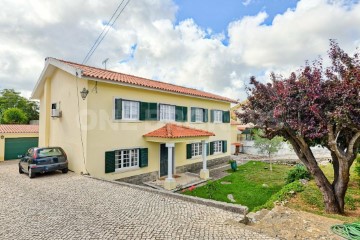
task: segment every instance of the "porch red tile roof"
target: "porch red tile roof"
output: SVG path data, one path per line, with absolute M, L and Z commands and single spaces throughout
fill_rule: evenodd
M 180 138 L 191 137 L 210 136 L 215 136 L 215 134 L 211 132 L 199 129 L 192 128 L 185 126 L 183 126 L 169 123 L 164 126 L 154 131 L 148 133 L 143 136 L 145 137 L 149 137 L 170 138 Z
M 237 101 L 229 98 L 206 92 L 191 88 L 184 87 L 164 82 L 147 79 L 140 77 L 98 68 L 80 64 L 62 60 L 54 59 L 72 67 L 77 68 L 82 70 L 82 76 L 89 77 L 99 79 L 107 80 L 145 87 L 171 92 L 182 94 L 189 95 L 211 99 L 219 100 L 233 103 L 237 103 Z
M 39 131 L 39 126 L 37 125 L 25 125 L 7 124 L 3 124 L 1 125 L 0 126 L 0 133 L 38 133 Z

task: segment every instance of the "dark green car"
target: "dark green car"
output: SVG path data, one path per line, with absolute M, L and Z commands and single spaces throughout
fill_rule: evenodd
M 19 172 L 20 174 L 24 173 L 28 174 L 30 178 L 34 178 L 37 173 L 54 172 L 53 171 L 61 170 L 63 174 L 68 172 L 68 163 L 67 156 L 63 149 L 59 147 L 55 147 L 39 148 L 35 147 L 29 149 L 25 155 L 19 155 L 20 160 L 19 165 Z

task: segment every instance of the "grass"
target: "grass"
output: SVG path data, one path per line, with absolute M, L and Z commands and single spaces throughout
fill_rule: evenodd
M 227 197 L 228 194 L 232 194 L 237 203 L 248 207 L 250 211 L 259 206 L 266 204 L 271 197 L 285 186 L 285 178 L 291 167 L 284 165 L 277 165 L 273 164 L 273 171 L 269 171 L 269 164 L 261 162 L 251 161 L 238 167 L 238 171 L 234 172 L 230 175 L 216 181 L 207 183 L 205 186 L 199 187 L 191 191 L 185 191 L 183 194 L 225 202 L 231 202 Z M 232 184 L 221 184 L 221 182 L 229 182 Z M 269 185 L 264 188 L 263 184 Z
M 313 213 L 321 215 L 338 219 L 344 221 L 349 222 L 360 221 L 360 178 L 355 172 L 355 166 L 351 167 L 350 177 L 350 181 L 346 195 L 345 200 L 345 215 L 327 214 L 325 212 L 322 194 L 316 185 L 314 180 L 310 181 L 308 185 L 305 186 L 304 190 L 300 193 L 294 198 L 289 201 L 288 207 Z M 331 182 L 333 179 L 333 169 L 331 163 L 325 166 L 320 167 Z
M 196 188 L 192 191 L 186 191 L 183 194 L 226 202 L 231 202 L 227 197 L 228 194 L 232 194 L 237 203 L 248 207 L 250 211 L 256 211 L 265 208 L 272 209 L 274 201 L 281 201 L 288 200 L 287 206 L 291 208 L 341 220 L 341 221 L 350 222 L 360 221 L 360 178 L 356 173 L 355 163 L 352 167 L 350 173 L 350 180 L 345 199 L 345 215 L 327 214 L 326 215 L 322 195 L 314 180 L 310 180 L 307 185 L 303 186 L 298 181 L 285 185 L 285 179 L 291 167 L 283 165 L 278 165 L 274 164 L 272 172 L 264 167 L 269 167 L 268 163 L 251 161 L 246 164 L 239 166 L 238 171 L 234 172 L 230 175 L 216 181 L 208 183 L 204 186 Z M 331 164 L 320 167 L 331 183 L 333 180 L 333 168 Z M 294 196 L 290 196 L 289 191 L 298 192 Z M 229 182 L 232 184 L 226 185 L 220 184 L 223 182 Z M 267 183 L 268 187 L 262 185 Z

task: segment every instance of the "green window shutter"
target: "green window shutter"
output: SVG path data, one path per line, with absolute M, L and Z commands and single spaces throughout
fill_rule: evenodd
M 183 107 L 182 111 L 183 113 L 183 121 L 186 122 L 188 121 L 188 113 L 187 115 L 188 111 L 188 107 Z
M 140 102 L 140 113 L 139 120 L 157 120 L 157 103 Z
M 186 122 L 187 120 L 187 107 L 181 106 L 176 106 L 175 109 L 175 120 L 178 122 Z
M 226 153 L 227 151 L 227 141 L 222 141 L 222 147 L 223 153 Z
M 230 123 L 230 111 L 223 111 L 223 123 Z
M 187 159 L 191 159 L 192 157 L 192 144 L 187 144 L 186 147 L 186 153 Z
M 191 122 L 195 122 L 195 118 L 196 120 L 195 116 L 195 112 L 196 108 L 192 107 L 191 108 Z
M 146 120 L 146 114 L 148 109 L 148 105 L 150 105 L 146 102 L 140 102 L 140 111 L 139 120 Z
M 210 154 L 210 143 L 206 143 L 207 155 L 208 157 Z
M 122 119 L 122 99 L 115 99 L 115 119 Z
M 214 122 L 214 110 L 211 110 L 210 113 L 210 122 Z
M 108 173 L 115 172 L 115 151 L 107 151 L 109 152 L 105 152 L 105 173 Z
M 204 109 L 203 114 L 204 114 L 203 118 L 203 122 L 208 122 L 208 109 Z
M 139 149 L 139 166 L 140 168 L 145 167 L 149 166 L 148 165 L 148 148 L 143 148 Z
M 156 121 L 158 119 L 157 115 L 158 115 L 157 107 L 157 103 L 149 103 L 149 113 L 148 120 L 152 120 Z
M 214 142 L 210 142 L 210 155 L 213 155 L 214 153 Z

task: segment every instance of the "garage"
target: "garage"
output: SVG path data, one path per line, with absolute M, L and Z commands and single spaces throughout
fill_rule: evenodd
M 2 124 L 0 127 L 0 161 L 18 159 L 18 155 L 23 155 L 29 148 L 38 146 L 38 125 L 6 125 Z
M 38 138 L 35 138 L 27 137 L 25 138 L 9 138 L 5 139 L 5 155 L 4 160 L 10 160 L 17 159 L 19 155 L 23 155 L 29 148 L 38 146 Z

